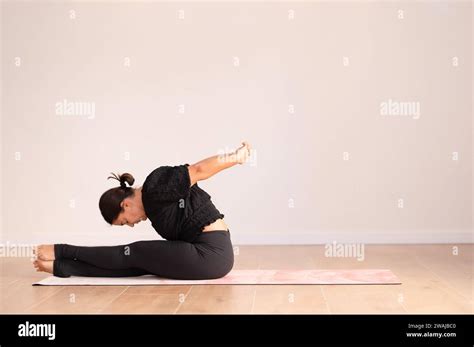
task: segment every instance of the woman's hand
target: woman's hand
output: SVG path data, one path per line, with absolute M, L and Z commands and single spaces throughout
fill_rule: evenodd
M 242 146 L 235 151 L 236 157 L 236 162 L 240 164 L 241 164 L 245 163 L 250 155 L 251 146 L 250 145 L 247 141 L 243 141 L 242 144 Z
M 236 165 L 236 163 L 241 164 L 245 163 L 248 159 L 250 155 L 251 146 L 247 141 L 243 141 L 242 146 L 233 152 L 222 155 L 221 154 L 206 158 L 192 165 L 188 166 L 189 173 L 192 187 L 195 182 L 207 179 L 219 172 L 225 169 Z

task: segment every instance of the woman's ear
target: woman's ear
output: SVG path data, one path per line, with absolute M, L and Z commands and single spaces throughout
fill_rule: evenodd
M 129 204 L 128 205 L 128 201 L 125 200 L 127 199 L 123 199 L 121 203 L 120 202 L 120 206 L 123 210 L 126 206 L 127 208 Z

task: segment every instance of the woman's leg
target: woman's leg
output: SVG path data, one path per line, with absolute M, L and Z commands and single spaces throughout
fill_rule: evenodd
M 214 231 L 201 233 L 193 244 L 182 241 L 169 241 L 161 240 L 139 241 L 126 245 L 89 247 L 85 246 L 77 246 L 66 244 L 56 244 L 54 247 L 56 260 L 75 259 L 103 269 L 116 270 L 135 268 L 161 277 L 177 279 L 207 279 L 223 277 L 232 269 L 234 260 L 232 244 L 229 231 Z
M 144 275 L 149 273 L 143 270 L 131 268 L 129 269 L 119 269 L 113 270 L 109 269 L 105 269 L 88 264 L 78 260 L 64 259 L 56 259 L 53 263 L 53 275 L 59 277 L 81 276 L 88 277 L 122 277 L 139 276 Z

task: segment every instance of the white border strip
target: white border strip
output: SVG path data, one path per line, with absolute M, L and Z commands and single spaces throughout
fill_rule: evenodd
M 452 243 L 463 244 L 474 243 L 474 233 L 468 230 L 452 231 L 437 231 L 431 232 L 427 230 L 420 231 L 380 232 L 355 230 L 351 231 L 325 231 L 303 232 L 239 232 L 230 228 L 233 245 L 302 245 L 325 244 L 334 242 L 343 243 L 388 244 L 448 244 Z M 35 232 L 26 237 L 16 237 L 10 238 L 5 234 L 1 243 L 18 244 L 23 243 L 28 244 L 51 243 L 68 243 L 80 245 L 116 245 L 129 243 L 142 240 L 161 240 L 160 236 L 152 232 L 107 232 L 99 231 L 95 233 L 43 233 Z

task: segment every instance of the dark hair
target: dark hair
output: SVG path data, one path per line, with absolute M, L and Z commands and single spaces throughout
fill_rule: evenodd
M 99 201 L 99 206 L 101 213 L 103 217 L 108 223 L 112 225 L 114 221 L 123 210 L 123 209 L 120 205 L 123 200 L 128 197 L 134 195 L 134 190 L 130 187 L 127 187 L 125 183 L 126 182 L 131 186 L 135 180 L 133 176 L 129 173 L 125 173 L 117 175 L 113 173 L 110 173 L 114 176 L 110 176 L 106 179 L 112 178 L 117 180 L 121 183 L 119 187 L 112 188 L 103 193 Z

